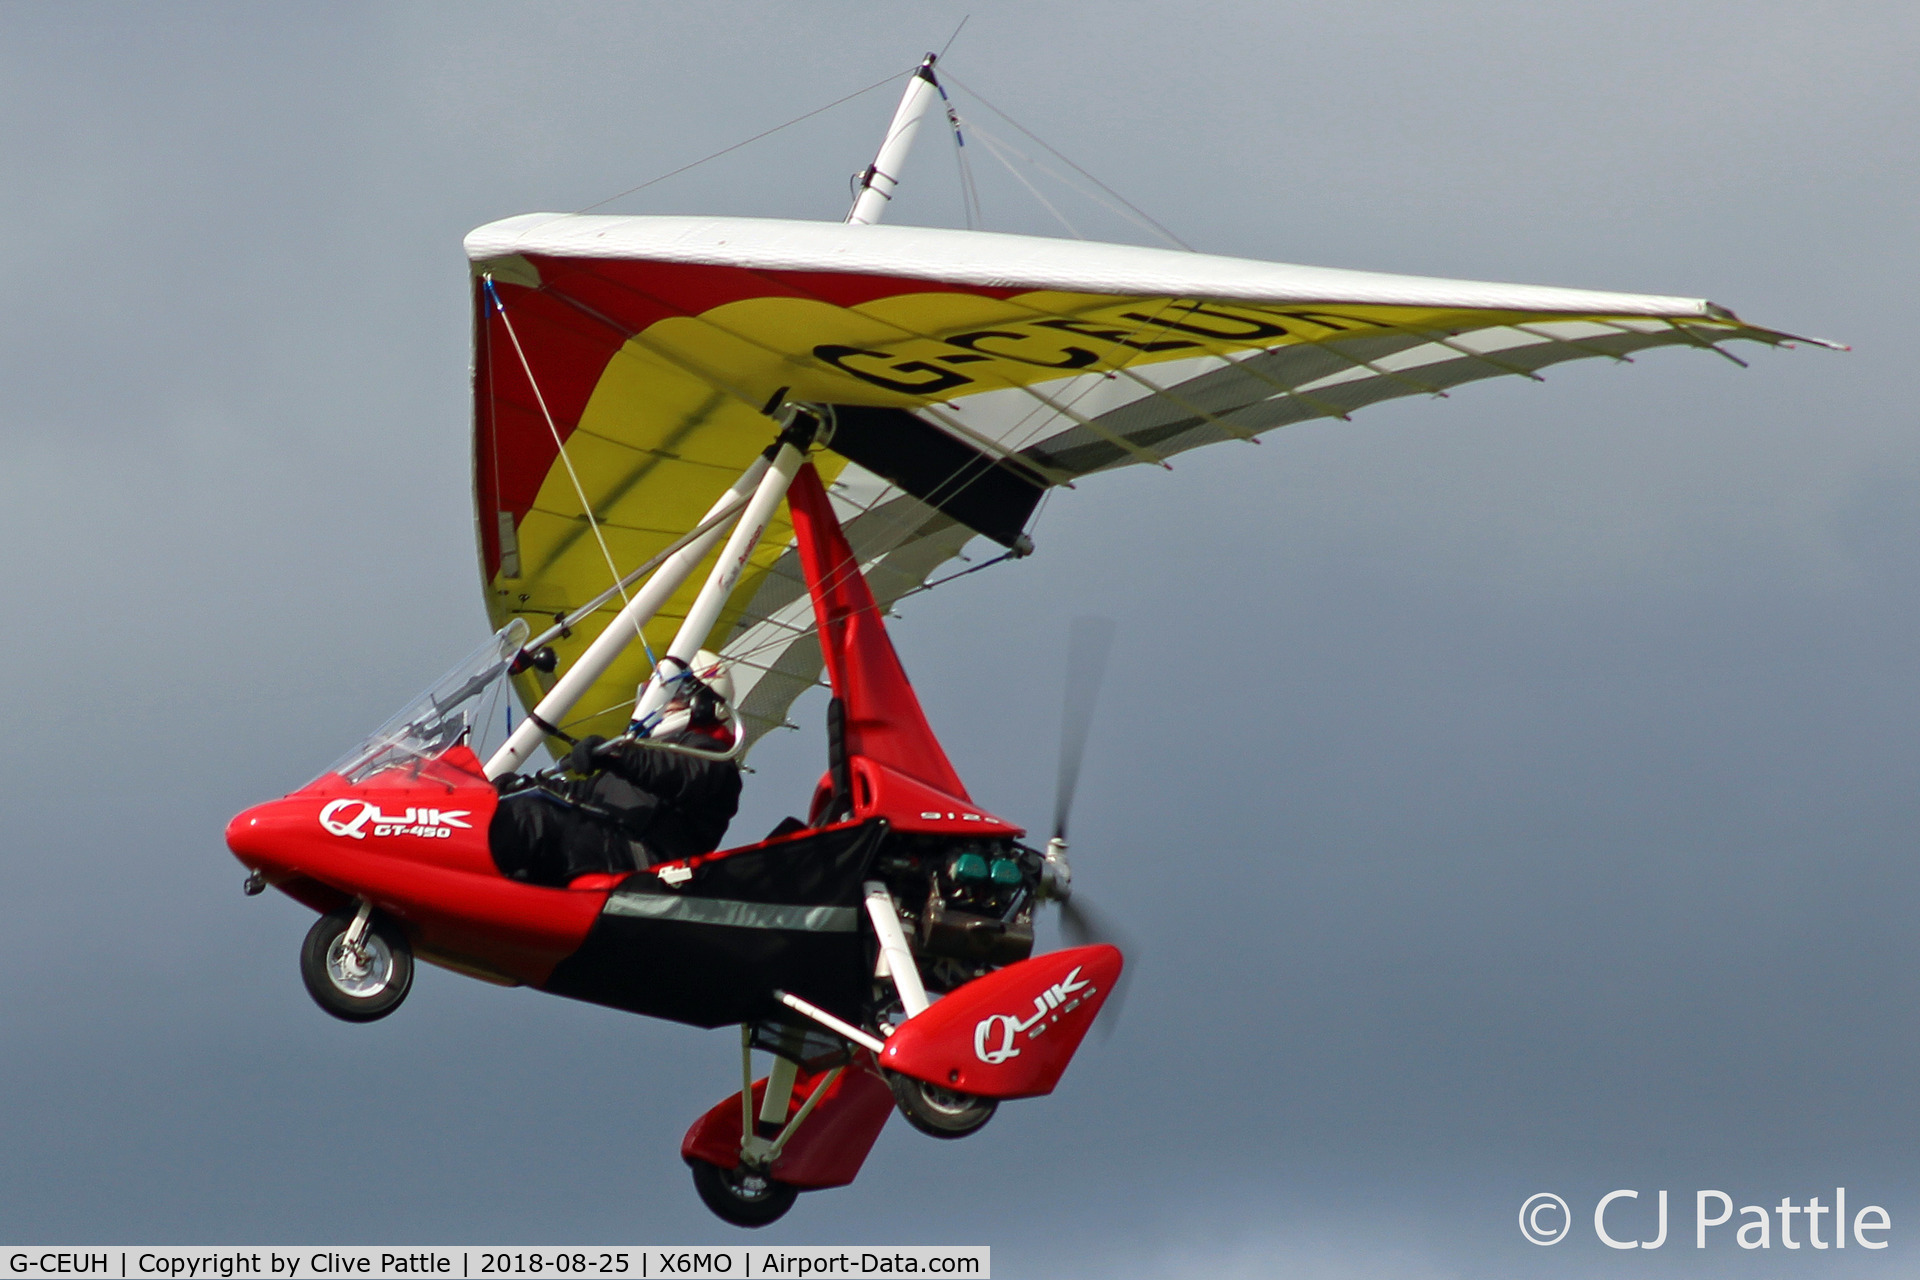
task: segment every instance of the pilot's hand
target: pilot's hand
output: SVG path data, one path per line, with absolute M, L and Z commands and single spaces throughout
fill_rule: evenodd
M 569 755 L 568 765 L 572 772 L 583 775 L 588 775 L 598 771 L 601 766 L 597 756 L 607 740 L 599 735 L 590 735 L 575 743 Z

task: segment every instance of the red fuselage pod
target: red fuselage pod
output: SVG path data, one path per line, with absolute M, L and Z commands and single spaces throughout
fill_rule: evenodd
M 578 950 L 604 907 L 608 892 L 545 888 L 522 884 L 500 875 L 489 850 L 488 829 L 499 799 L 471 750 L 457 746 L 431 759 L 381 770 L 355 782 L 332 773 L 283 798 L 246 810 L 228 824 L 226 841 L 238 860 L 296 899 L 323 913 L 362 898 L 398 922 L 422 957 L 490 980 L 542 986 L 558 961 Z
M 786 989 L 850 1021 L 864 1018 L 873 960 L 861 926 L 862 886 L 889 831 L 885 821 L 859 821 L 806 830 L 625 875 L 589 874 L 562 889 L 524 884 L 501 875 L 489 851 L 488 832 L 498 797 L 471 751 L 459 746 L 429 760 L 381 770 L 355 782 L 333 773 L 286 797 L 249 809 L 229 823 L 227 840 L 237 859 L 294 898 L 323 913 L 363 898 L 401 926 L 420 957 L 486 980 L 530 985 L 560 995 L 708 1028 L 782 1015 L 772 991 Z
M 1118 979 L 1123 965 L 1120 951 L 1104 943 L 1051 953 L 1012 964 L 959 987 L 893 1032 L 879 1056 L 880 1065 L 916 1079 L 972 1095 L 993 1098 L 1017 1098 L 1051 1093 Z

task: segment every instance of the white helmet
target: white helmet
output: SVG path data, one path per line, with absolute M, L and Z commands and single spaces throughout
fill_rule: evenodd
M 707 688 L 718 701 L 717 716 L 723 722 L 732 719 L 735 688 L 730 669 L 722 664 L 721 657 L 710 650 L 701 649 L 695 655 L 688 674 Z
M 684 731 L 698 723 L 720 727 L 731 738 L 731 730 L 725 728 L 733 719 L 734 684 L 730 671 L 715 652 L 703 649 L 696 653 L 684 671 L 671 679 L 669 700 L 658 712 L 659 719 L 645 736 L 660 737 Z

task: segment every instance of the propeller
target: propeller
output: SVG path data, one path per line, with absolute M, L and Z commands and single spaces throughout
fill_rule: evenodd
M 1083 946 L 1098 943 L 1106 943 L 1117 946 L 1121 945 L 1118 934 L 1103 917 L 1081 900 L 1069 899 L 1059 903 L 1060 917 L 1059 921 L 1062 934 L 1073 946 Z
M 1092 721 L 1116 629 L 1112 619 L 1096 617 L 1078 617 L 1070 625 L 1061 736 L 1061 744 L 1052 841 L 1065 848 L 1067 825 Z
M 1094 715 L 1116 629 L 1112 619 L 1079 616 L 1070 624 L 1061 732 L 1061 744 L 1052 835 L 1046 847 L 1040 896 L 1058 906 L 1061 934 L 1075 947 L 1104 942 L 1119 946 L 1119 937 L 1102 916 L 1073 893 L 1071 871 L 1066 857 L 1068 823 Z M 1102 1020 L 1108 1032 L 1118 1016 L 1125 978 L 1108 1002 L 1111 1014 Z

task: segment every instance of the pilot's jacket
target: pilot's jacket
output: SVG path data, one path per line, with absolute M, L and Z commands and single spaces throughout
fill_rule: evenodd
M 672 861 L 716 850 L 738 808 L 742 782 L 738 764 L 652 749 L 631 741 L 619 741 L 602 748 L 603 771 L 585 780 L 579 799 L 584 805 L 607 813 L 635 841 L 647 848 L 650 863 Z M 664 741 L 710 750 L 724 750 L 726 744 L 704 734 L 689 731 L 665 736 Z
M 505 792 L 489 832 L 495 863 L 508 877 L 534 884 L 563 885 L 582 873 L 631 871 L 716 850 L 738 808 L 742 777 L 737 764 L 655 749 L 630 741 L 616 741 L 600 749 L 594 774 Z M 722 751 L 727 743 L 696 730 L 665 735 L 660 741 Z

